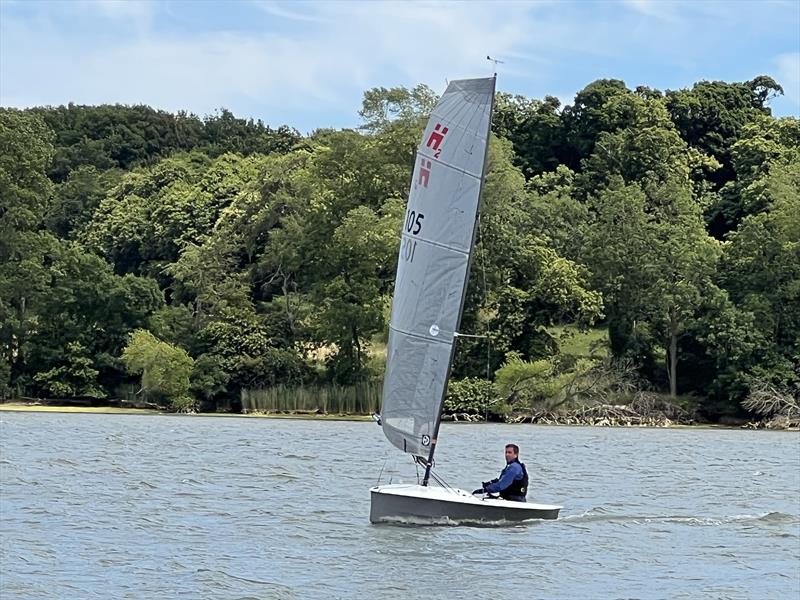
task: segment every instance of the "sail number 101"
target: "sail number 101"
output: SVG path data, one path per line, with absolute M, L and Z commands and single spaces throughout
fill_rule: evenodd
M 405 231 L 413 235 L 418 235 L 421 231 L 424 215 L 413 210 L 408 213 L 405 225 Z M 401 256 L 406 262 L 413 262 L 413 260 L 417 244 L 417 241 L 409 238 L 402 239 Z

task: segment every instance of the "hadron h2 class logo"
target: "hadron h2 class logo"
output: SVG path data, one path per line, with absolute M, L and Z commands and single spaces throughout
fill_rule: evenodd
M 426 434 L 422 436 L 422 445 L 425 446 L 429 446 L 431 442 L 431 439 L 429 435 Z
M 431 171 L 430 171 L 432 164 L 430 160 L 423 157 L 421 157 L 420 162 L 420 167 L 419 174 L 417 182 L 418 185 L 422 185 L 425 189 L 428 187 Z
M 444 139 L 444 138 L 448 131 L 448 127 L 443 127 L 439 122 L 434 126 L 434 131 L 430 135 L 425 145 L 434 151 L 434 157 L 438 159 L 441 151 L 440 146 Z

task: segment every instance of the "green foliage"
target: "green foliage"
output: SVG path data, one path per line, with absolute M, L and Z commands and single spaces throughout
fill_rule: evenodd
M 495 135 L 509 140 L 513 144 L 515 165 L 528 177 L 556 169 L 565 144 L 565 134 L 562 119 L 559 113 L 560 102 L 556 97 L 546 96 L 542 101 L 498 92 L 496 99 L 492 128 Z
M 797 362 L 800 355 L 800 196 L 797 192 L 800 187 L 800 160 L 788 165 L 776 168 L 762 180 L 764 211 L 745 218 L 737 231 L 729 236 L 730 241 L 724 248 L 722 282 L 736 305 L 746 313 L 752 315 L 753 328 L 762 340 L 761 347 L 744 363 L 737 366 L 765 381 L 783 385 L 800 385 L 800 374 L 797 369 Z
M 741 83 L 712 82 L 704 81 L 695 84 L 691 90 L 668 91 L 665 98 L 667 108 L 682 137 L 689 145 L 713 156 L 722 164 L 722 169 L 710 177 L 715 183 L 722 184 L 733 179 L 731 160 L 731 147 L 735 144 L 746 125 L 764 115 L 769 115 L 769 109 L 765 107 L 766 101 L 774 95 L 783 93 L 782 87 L 769 77 L 760 76 L 750 81 Z
M 363 129 L 372 132 L 384 131 L 393 120 L 407 121 L 423 121 L 434 107 L 438 98 L 432 90 L 424 85 L 419 85 L 410 90 L 404 87 L 386 88 L 373 88 L 365 92 L 359 115 L 364 119 Z
M 380 411 L 381 393 L 381 386 L 375 382 L 363 381 L 356 384 L 345 386 L 333 383 L 309 386 L 295 386 L 279 385 L 266 388 L 242 389 L 242 408 L 244 412 L 260 412 L 264 413 L 290 411 L 301 411 L 325 414 L 355 414 L 370 415 Z
M 101 201 L 114 186 L 118 184 L 122 176 L 122 171 L 115 169 L 99 171 L 93 166 L 80 166 L 68 174 L 67 180 L 56 186 L 52 205 L 48 211 L 46 221 L 48 229 L 60 238 L 74 239 L 77 233 L 88 225 Z
M 193 396 L 197 397 L 209 402 L 216 398 L 224 395 L 228 390 L 228 386 L 232 375 L 224 369 L 223 362 L 218 357 L 208 354 L 202 354 L 195 360 L 190 377 L 190 390 Z
M 174 153 L 195 149 L 212 157 L 231 152 L 247 155 L 259 153 L 288 152 L 299 140 L 299 134 L 284 125 L 274 130 L 259 121 L 240 119 L 225 109 L 202 120 L 195 115 L 182 112 L 173 114 L 143 106 L 104 105 L 100 106 L 70 105 L 44 109 L 39 108 L 29 111 L 41 116 L 55 134 L 56 153 L 50 171 L 51 177 L 57 182 L 65 181 L 71 171 L 82 166 L 92 166 L 99 170 L 117 168 L 130 171 L 133 167 L 154 163 Z
M 494 384 L 486 379 L 474 378 L 466 378 L 459 380 L 450 380 L 444 405 L 444 412 L 452 414 L 464 413 L 483 416 L 494 420 L 505 416 L 511 411 L 511 407 L 500 399 L 494 388 Z
M 52 191 L 52 185 L 45 172 L 54 152 L 52 141 L 53 135 L 41 118 L 17 110 L 1 108 L 0 113 L 0 202 L 0 263 L 7 260 L 13 255 L 16 236 L 24 232 L 37 230 L 49 207 Z
M 605 108 L 607 103 L 617 97 L 630 95 L 631 93 L 622 81 L 613 79 L 602 79 L 592 83 L 576 94 L 573 104 L 565 107 L 562 114 L 567 144 L 566 154 L 560 162 L 574 170 L 578 168 L 581 160 L 589 156 L 592 152 L 599 135 L 603 131 L 608 131 L 609 127 L 613 128 L 624 127 L 627 123 L 612 122 L 606 113 Z
M 756 120 L 743 127 L 740 137 L 731 147 L 732 165 L 738 177 L 724 186 L 708 209 L 711 227 L 718 237 L 737 228 L 745 216 L 756 214 L 767 207 L 774 188 L 779 185 L 790 190 L 797 189 L 797 181 L 792 179 L 791 165 L 800 161 L 800 120 L 795 118 L 773 119 L 760 115 Z M 771 176 L 774 170 L 776 176 Z
M 507 403 L 518 408 L 534 410 L 548 407 L 560 403 L 561 390 L 564 384 L 563 377 L 559 377 L 554 362 L 550 359 L 543 359 L 531 361 L 525 361 L 518 355 L 512 354 L 495 374 L 495 385 L 500 396 L 505 399 Z
M 485 184 L 478 245 L 475 252 L 473 275 L 466 301 L 461 330 L 472 333 L 489 332 L 490 349 L 486 347 L 487 338 L 471 343 L 457 359 L 455 370 L 457 378 L 485 373 L 488 354 L 492 373 L 499 367 L 508 351 L 517 351 L 527 357 L 549 356 L 553 346 L 545 327 L 560 322 L 577 322 L 587 327 L 602 315 L 602 297 L 588 286 L 588 273 L 582 265 L 560 255 L 550 244 L 546 228 L 534 214 L 539 199 L 526 193 L 524 179 L 518 169 L 513 166 L 511 145 L 502 140 L 491 144 L 487 179 Z
M 5 399 L 9 397 L 11 393 L 11 387 L 10 383 L 11 377 L 11 366 L 5 358 L 0 356 L 0 399 Z
M 414 88 L 376 88 L 365 92 L 360 130 L 320 130 L 303 140 L 295 131 L 238 118 L 225 109 L 203 119 L 184 113 L 172 114 L 141 106 L 70 106 L 0 111 L 0 394 L 108 395 L 131 382 L 122 359 L 164 353 L 181 365 L 173 390 L 169 371 L 139 364 L 148 395 L 177 407 L 234 405 L 242 390 L 325 383 L 374 385 L 383 372 L 385 334 L 409 179 L 423 125 L 436 97 L 425 85 Z M 773 119 L 766 104 L 782 88 L 763 75 L 745 83 L 701 82 L 686 90 L 662 92 L 609 79 L 591 82 L 564 108 L 555 100 L 497 94 L 477 245 L 460 331 L 484 337 L 460 338 L 448 407 L 499 416 L 512 407 L 553 409 L 628 393 L 631 363 L 654 389 L 696 394 L 706 414 L 734 414 L 754 385 L 797 386 L 800 349 L 799 245 L 800 129 L 797 118 Z
M 130 334 L 129 341 L 122 354 L 122 359 L 130 373 L 140 375 L 142 391 L 146 396 L 165 401 L 175 410 L 185 411 L 193 409 L 194 402 L 189 395 L 189 376 L 192 372 L 194 361 L 183 349 L 171 345 L 158 339 L 148 331 L 139 329 Z
M 689 325 L 697 316 L 704 297 L 715 289 L 712 278 L 720 252 L 718 244 L 705 233 L 698 205 L 694 201 L 686 183 L 668 182 L 661 185 L 647 185 L 645 189 L 638 185 L 612 187 L 601 193 L 593 202 L 595 221 L 588 230 L 585 257 L 606 300 L 609 318 L 612 352 L 619 357 L 640 358 L 646 367 L 655 353 L 652 345 L 660 345 L 667 354 L 666 372 L 672 396 L 677 394 L 678 343 Z M 633 332 L 645 325 L 644 336 Z
M 93 360 L 88 355 L 87 349 L 78 342 L 71 342 L 66 345 L 66 352 L 62 359 L 62 364 L 47 371 L 34 374 L 33 380 L 46 394 L 56 397 L 63 397 L 86 396 L 101 398 L 105 397 L 105 393 L 97 386 L 97 378 L 99 371 L 93 368 Z
M 495 375 L 495 388 L 500 396 L 516 410 L 529 411 L 557 411 L 595 404 L 608 404 L 627 403 L 643 386 L 629 362 L 597 357 L 577 357 L 565 355 L 534 361 L 524 361 L 517 355 L 512 354 Z
M 558 342 L 558 353 L 564 356 L 581 357 L 603 357 L 607 355 L 608 347 L 608 332 L 606 328 L 596 328 L 582 330 L 573 325 L 552 327 L 549 331 Z

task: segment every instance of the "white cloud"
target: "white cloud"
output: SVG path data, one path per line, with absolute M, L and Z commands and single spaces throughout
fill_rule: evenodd
M 279 2 L 268 0 L 254 0 L 254 5 L 266 13 L 277 17 L 293 21 L 312 22 L 319 22 L 322 20 L 312 14 L 314 11 L 312 5 L 294 3 L 293 6 L 302 6 L 308 10 L 301 12 L 287 8 Z
M 653 17 L 659 20 L 670 23 L 678 23 L 680 19 L 677 13 L 677 9 L 680 5 L 674 2 L 667 2 L 663 0 L 623 0 L 623 4 L 627 6 L 634 11 L 649 17 Z
M 181 2 L 91 2 L 44 4 L 0 2 L 0 104 L 20 106 L 67 103 L 142 103 L 170 110 L 187 109 L 204 115 L 223 105 L 238 115 L 262 118 L 271 125 L 285 122 L 303 128 L 355 125 L 363 91 L 370 87 L 425 84 L 440 92 L 448 79 L 491 74 L 494 66 L 485 59 L 487 54 L 506 62 L 498 66 L 500 89 L 533 97 L 556 93 L 563 99 L 598 77 L 622 78 L 631 86 L 642 84 L 663 89 L 689 85 L 702 78 L 735 80 L 740 76 L 733 50 L 741 46 L 740 32 L 766 31 L 763 40 L 773 39 L 774 21 L 788 18 L 786 7 L 747 8 L 724 19 L 707 13 L 717 6 L 639 1 L 625 3 L 473 2 L 285 2 L 254 0 L 226 5 L 223 9 L 248 15 L 246 25 L 234 30 L 236 18 L 225 19 L 230 29 L 222 32 L 209 15 L 189 14 L 192 5 Z M 778 59 L 776 77 L 797 99 L 796 53 Z M 677 14 L 682 20 L 677 25 L 664 22 Z M 753 53 L 753 44 L 741 51 Z M 772 57 L 783 48 L 764 54 Z
M 317 31 L 293 34 L 220 32 L 181 35 L 158 32 L 153 29 L 130 31 L 127 37 L 108 36 L 93 46 L 71 37 L 69 33 L 34 21 L 8 20 L 4 26 L 4 62 L 0 102 L 21 104 L 96 103 L 106 102 L 145 103 L 171 110 L 186 108 L 203 113 L 223 105 L 235 111 L 240 106 L 262 105 L 267 113 L 273 108 L 309 110 L 351 110 L 354 117 L 363 89 L 378 85 L 425 82 L 435 89 L 443 89 L 445 79 L 491 72 L 491 66 L 485 59 L 486 53 L 508 54 L 526 34 L 524 5 L 507 5 L 514 18 L 508 19 L 487 5 L 424 3 L 379 3 L 366 8 L 362 4 L 324 3 L 311 6 L 309 18 L 326 25 Z M 125 11 L 115 2 L 103 8 L 121 19 Z M 284 12 L 283 8 L 271 3 L 263 6 L 273 15 Z
M 145 0 L 73 0 L 71 8 L 86 15 L 95 15 L 109 20 L 132 25 L 139 29 L 149 26 L 154 18 L 157 6 L 154 2 Z
M 783 88 L 785 97 L 793 106 L 793 111 L 794 115 L 800 117 L 800 52 L 782 54 L 776 57 L 775 62 L 777 67 L 776 78 Z

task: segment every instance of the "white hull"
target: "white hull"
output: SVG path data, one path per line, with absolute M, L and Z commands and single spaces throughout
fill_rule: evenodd
M 557 519 L 561 506 L 524 502 L 516 502 L 473 495 L 461 489 L 402 484 L 375 486 L 370 489 L 371 495 L 370 522 L 375 523 L 395 522 L 399 523 L 464 524 L 484 524 L 525 521 L 535 519 Z

